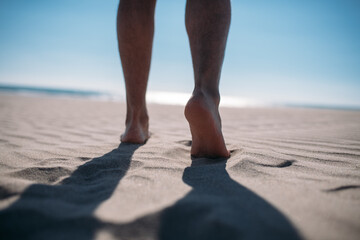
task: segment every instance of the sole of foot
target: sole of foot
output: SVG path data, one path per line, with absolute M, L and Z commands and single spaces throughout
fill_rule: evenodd
M 201 93 L 192 96 L 186 105 L 184 113 L 186 118 L 189 123 L 192 139 L 191 156 L 195 158 L 205 157 L 206 158 L 226 158 L 230 157 L 230 153 L 226 148 L 223 136 L 221 129 L 221 119 L 219 114 L 218 107 L 214 100 Z

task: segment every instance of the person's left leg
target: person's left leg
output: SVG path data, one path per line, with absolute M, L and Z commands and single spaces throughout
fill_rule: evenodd
M 195 157 L 209 157 L 214 158 L 225 157 L 229 157 L 230 154 L 226 147 L 221 128 L 221 120 L 218 107 L 220 101 L 219 86 L 220 76 L 231 18 L 231 9 L 230 0 L 187 0 L 186 11 L 186 27 L 189 39 L 193 63 L 195 81 L 195 85 L 192 97 L 188 102 L 185 108 L 185 115 L 190 127 L 192 138 L 192 142 L 191 155 Z
M 127 109 L 126 118 L 126 128 L 121 137 L 121 142 L 134 143 L 143 143 L 149 138 L 148 127 L 148 117 L 145 98 L 151 59 L 153 37 L 154 33 L 154 15 L 156 0 L 121 0 L 119 4 L 117 20 L 117 25 L 118 43 L 122 66 L 125 80 Z

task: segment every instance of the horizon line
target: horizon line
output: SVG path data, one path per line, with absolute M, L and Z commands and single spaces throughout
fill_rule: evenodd
M 108 91 L 100 91 L 71 88 L 62 88 L 30 85 L 10 84 L 4 84 L 0 83 L 0 92 L 14 93 L 21 95 L 27 95 L 61 97 L 77 97 L 95 100 L 106 101 L 125 102 L 126 99 L 125 94 L 117 93 L 112 93 Z M 252 107 L 256 108 L 261 107 L 284 107 L 307 108 L 325 109 L 344 110 L 360 110 L 360 105 L 348 104 L 330 104 L 308 103 L 286 102 L 272 102 L 266 103 L 266 102 L 253 99 L 245 98 L 234 96 L 223 95 L 221 98 L 220 107 L 248 108 Z M 181 106 L 185 106 L 188 100 L 191 96 L 191 93 L 168 91 L 147 91 L 146 98 L 147 102 L 153 104 L 176 105 Z

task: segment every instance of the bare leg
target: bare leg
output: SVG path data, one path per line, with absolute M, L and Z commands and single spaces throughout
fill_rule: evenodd
M 125 81 L 126 89 L 127 110 L 126 121 L 126 128 L 124 133 L 121 137 L 121 142 L 138 143 L 143 143 L 149 138 L 148 127 L 148 117 L 145 98 L 151 58 L 152 46 L 154 30 L 154 13 L 156 0 L 121 0 L 118 8 L 117 25 L 118 43 Z
M 221 121 L 218 109 L 220 100 L 219 87 L 219 83 L 224 54 L 230 22 L 231 16 L 231 11 L 230 0 L 187 0 L 186 11 L 186 27 L 189 38 L 194 70 L 195 86 L 192 97 L 188 102 L 185 108 L 185 115 L 189 123 L 192 136 L 192 143 L 191 154 L 195 157 L 229 157 L 229 152 L 226 148 L 221 128 Z

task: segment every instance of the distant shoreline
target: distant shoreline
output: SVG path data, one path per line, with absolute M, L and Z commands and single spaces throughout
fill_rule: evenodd
M 66 89 L 64 89 L 51 88 L 43 87 L 23 86 L 9 85 L 0 85 L 0 91 L 11 92 L 22 93 L 26 92 L 33 93 L 45 94 L 50 95 L 65 95 L 86 96 L 98 96 L 103 94 L 103 93 L 96 91 L 86 91 L 82 90 Z
M 115 94 L 102 91 L 84 90 L 61 88 L 44 87 L 28 86 L 14 85 L 0 84 L 0 93 L 18 94 L 24 96 L 39 96 L 80 98 L 104 101 L 108 101 L 125 102 L 126 97 L 119 94 Z M 303 108 L 322 109 L 345 110 L 358 111 L 360 110 L 360 106 L 340 105 L 313 104 L 289 103 L 264 103 L 250 99 L 228 96 L 222 96 L 220 106 L 223 107 L 244 108 L 253 107 L 280 107 Z M 147 94 L 147 102 L 151 103 L 169 105 L 177 105 L 184 106 L 191 94 L 189 93 L 167 92 L 155 92 L 149 91 Z

